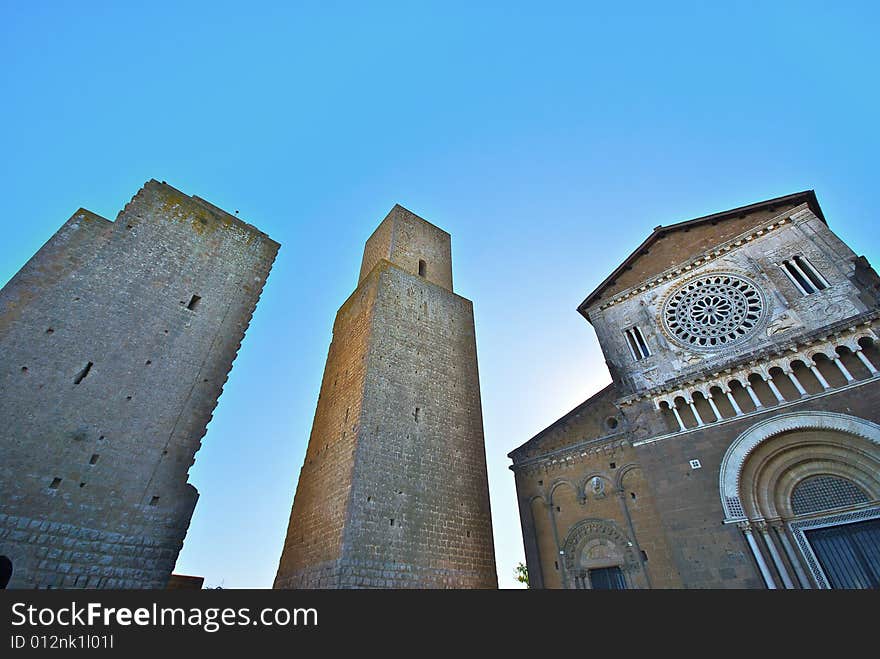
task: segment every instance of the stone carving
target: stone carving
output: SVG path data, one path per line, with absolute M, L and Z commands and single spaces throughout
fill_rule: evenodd
M 767 329 L 767 336 L 771 336 L 788 331 L 802 326 L 799 320 L 793 312 L 786 312 L 781 314 L 768 324 Z
M 662 316 L 667 331 L 676 341 L 689 348 L 699 350 L 713 350 L 739 343 L 753 334 L 766 312 L 766 303 L 756 284 L 742 277 L 724 273 L 717 273 L 696 278 L 679 287 L 666 301 Z

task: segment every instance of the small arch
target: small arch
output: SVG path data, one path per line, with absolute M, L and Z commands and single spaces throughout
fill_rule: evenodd
M 728 383 L 728 389 L 741 410 L 745 413 L 755 411 L 757 408 L 752 399 L 743 385 L 742 381 L 738 378 L 733 378 Z
M 690 429 L 698 426 L 697 421 L 689 405 L 683 396 L 678 396 L 673 401 L 674 405 L 678 412 L 686 428 Z
M 668 432 L 676 432 L 680 430 L 678 423 L 672 410 L 669 401 L 663 400 L 658 403 L 658 407 Z
M 777 405 L 779 402 L 762 375 L 758 373 L 754 372 L 749 374 L 747 379 L 751 386 L 752 390 L 761 402 L 764 407 L 771 407 Z
M 822 375 L 831 387 L 840 387 L 847 384 L 847 380 L 841 371 L 832 360 L 837 356 L 832 350 L 832 357 L 822 352 L 817 352 L 811 356 L 816 368 Z
M 564 485 L 569 487 L 576 494 L 578 490 L 575 484 L 565 479 L 559 479 L 552 483 L 548 490 L 548 496 L 547 498 L 551 506 L 556 504 L 555 492 L 559 487 Z
M 722 420 L 715 415 L 715 414 L 702 391 L 694 391 L 692 394 L 692 399 L 695 407 L 703 422 L 707 424 L 716 422 Z
M 798 400 L 801 396 L 790 377 L 780 366 L 774 365 L 768 371 L 768 376 L 771 377 L 774 384 L 780 392 L 780 393 L 786 401 L 791 401 Z
M 861 362 L 848 345 L 840 345 L 835 348 L 838 358 L 855 380 L 863 380 L 871 377 L 871 374 L 867 367 Z
M 592 472 L 580 480 L 578 486 L 578 495 L 584 499 L 589 497 L 598 498 L 604 498 L 608 492 L 608 488 L 612 485 L 612 481 L 599 472 Z M 597 478 L 601 485 L 594 485 L 593 480 Z
M 817 378 L 803 358 L 797 358 L 789 361 L 789 367 L 794 375 L 798 380 L 807 392 L 807 394 L 815 394 L 823 392 L 823 387 Z
M 620 492 L 624 490 L 624 481 L 626 477 L 631 471 L 640 469 L 640 466 L 636 463 L 629 463 L 620 468 L 617 475 L 614 486 L 616 491 Z
M 736 413 L 727 396 L 720 385 L 712 385 L 709 390 L 709 394 L 717 407 L 723 418 L 732 418 L 736 416 Z

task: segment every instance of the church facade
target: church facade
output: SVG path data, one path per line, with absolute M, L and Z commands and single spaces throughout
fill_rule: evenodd
M 587 589 L 654 588 L 880 588 L 880 281 L 871 266 L 832 232 L 812 191 L 805 191 L 656 229 L 577 309 L 596 330 L 613 382 L 511 453 L 531 588 Z

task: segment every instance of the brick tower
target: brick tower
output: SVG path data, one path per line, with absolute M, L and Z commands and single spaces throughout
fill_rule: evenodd
M 13 562 L 12 588 L 164 588 L 178 557 L 199 493 L 186 479 L 279 247 L 256 228 L 202 200 L 152 180 L 141 189 L 113 222 L 83 209 L 78 210 L 0 291 L 0 553 Z
M 394 207 L 366 243 L 358 287 L 337 313 L 308 448 L 300 476 L 276 580 L 275 588 L 497 588 L 485 455 L 472 302 L 453 293 L 450 235 L 398 205 Z

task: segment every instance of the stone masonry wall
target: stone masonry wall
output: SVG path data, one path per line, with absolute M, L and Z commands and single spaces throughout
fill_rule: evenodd
M 333 587 L 339 584 L 339 562 L 342 552 L 342 534 L 348 515 L 353 473 L 353 458 L 359 429 L 367 358 L 378 275 L 367 278 L 341 307 L 337 314 L 305 460 L 300 472 L 281 559 L 274 584 L 274 588 Z
M 299 480 L 275 587 L 394 588 L 412 587 L 497 588 L 487 480 L 472 303 L 452 293 L 450 235 L 397 205 L 366 243 L 359 287 L 338 313 L 306 459 Z M 426 266 L 420 275 L 419 260 Z
M 473 313 L 471 302 L 390 264 L 380 272 L 356 461 L 349 524 L 345 531 L 346 563 L 343 582 L 351 586 L 479 588 L 497 588 L 484 447 Z
M 11 587 L 90 587 L 163 588 L 175 563 L 198 495 L 186 478 L 278 250 L 279 245 L 253 227 L 195 197 L 189 197 L 167 185 L 150 180 L 112 223 L 80 209 L 0 293 L 0 439 L 4 458 L 0 464 L 0 552 L 14 560 Z

